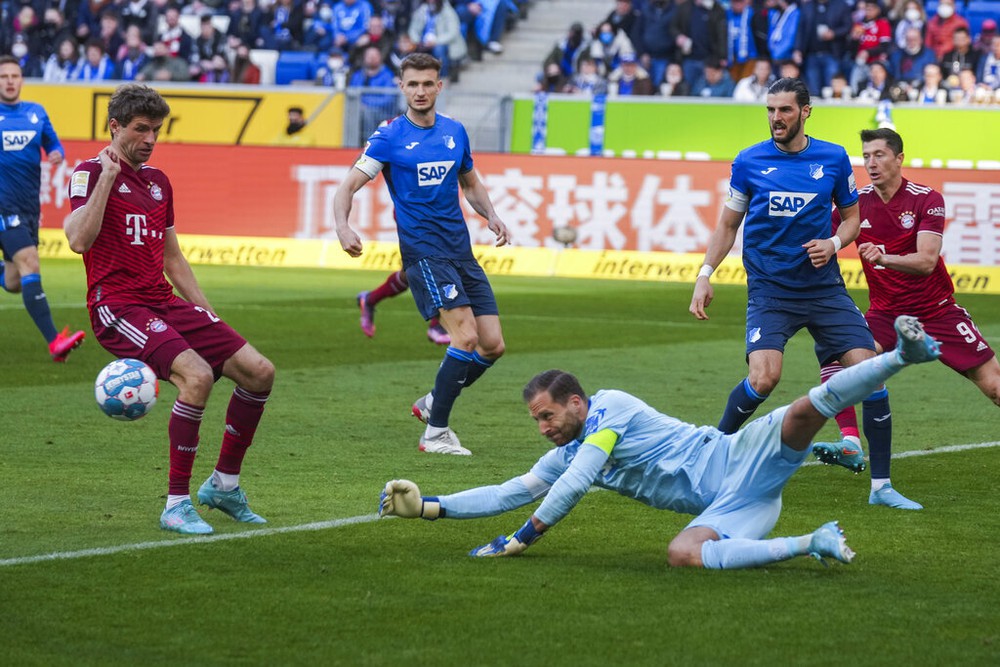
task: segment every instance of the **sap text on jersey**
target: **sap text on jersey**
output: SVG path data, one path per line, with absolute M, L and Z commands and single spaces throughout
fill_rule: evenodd
M 19 151 L 29 144 L 38 132 L 35 131 L 6 131 L 2 132 L 3 151 Z
M 455 160 L 449 161 L 442 161 L 418 163 L 417 168 L 418 180 L 419 186 L 432 186 L 441 184 L 455 163 Z
M 771 191 L 769 194 L 769 215 L 779 217 L 794 217 L 817 196 L 817 193 Z

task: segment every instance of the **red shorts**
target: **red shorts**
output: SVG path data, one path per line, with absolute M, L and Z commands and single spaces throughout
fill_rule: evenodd
M 172 363 L 181 352 L 191 348 L 210 364 L 216 379 L 221 378 L 223 364 L 246 344 L 246 340 L 213 313 L 178 297 L 168 303 L 151 305 L 127 304 L 99 304 L 90 311 L 92 327 L 98 342 L 109 352 L 119 358 L 137 358 L 148 364 L 160 379 L 169 380 Z
M 962 374 L 985 363 L 996 355 L 982 336 L 967 311 L 958 304 L 953 303 L 944 307 L 928 316 L 918 317 L 925 331 L 941 344 L 941 362 Z M 895 314 L 883 312 L 869 311 L 865 316 L 876 340 L 884 350 L 892 350 L 896 344 L 896 335 L 894 327 Z

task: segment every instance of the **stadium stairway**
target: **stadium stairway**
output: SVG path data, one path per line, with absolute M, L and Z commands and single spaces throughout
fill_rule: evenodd
M 465 94 L 506 94 L 532 91 L 543 61 L 555 44 L 566 35 L 572 22 L 580 21 L 589 32 L 614 9 L 614 0 L 534 0 L 530 7 L 528 19 L 519 21 L 515 29 L 505 34 L 503 39 L 504 53 L 496 55 L 484 50 L 482 61 L 469 63 L 461 72 L 460 80 L 450 86 L 454 92 Z

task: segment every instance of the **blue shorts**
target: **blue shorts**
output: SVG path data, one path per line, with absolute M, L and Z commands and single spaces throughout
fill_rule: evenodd
M 747 305 L 746 347 L 747 355 L 756 350 L 776 350 L 783 351 L 789 339 L 802 328 L 807 328 L 815 342 L 815 353 L 820 365 L 839 359 L 846 351 L 859 348 L 875 351 L 874 338 L 863 315 L 845 291 L 838 295 L 816 299 L 786 299 L 766 297 L 751 297 Z
M 475 316 L 500 314 L 489 282 L 481 267 L 475 259 L 458 260 L 436 257 L 427 257 L 406 268 L 406 274 L 411 292 L 421 315 L 427 320 L 439 315 L 439 310 L 450 310 L 461 307 L 470 307 Z
M 717 495 L 703 512 L 688 524 L 688 528 L 699 526 L 713 529 L 721 539 L 730 538 L 762 539 L 772 530 L 779 516 L 782 504 L 781 493 L 788 480 L 808 456 L 809 449 L 797 452 L 781 442 L 781 429 L 783 418 L 789 406 L 783 406 L 751 422 L 734 434 L 722 436 L 719 447 L 728 441 L 728 456 L 724 477 Z
M 26 247 L 33 247 L 38 245 L 38 218 L 19 215 L 0 214 L 0 246 L 3 252 L 4 261 L 10 261 L 17 252 Z

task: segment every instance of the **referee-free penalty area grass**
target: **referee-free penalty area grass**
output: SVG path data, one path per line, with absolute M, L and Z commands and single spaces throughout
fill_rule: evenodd
M 277 383 L 241 477 L 254 509 L 270 520 L 261 534 L 214 511 L 204 515 L 224 540 L 200 542 L 159 530 L 167 473 L 166 427 L 176 391 L 166 383 L 150 417 L 125 424 L 105 418 L 94 404 L 92 380 L 110 357 L 89 336 L 82 265 L 74 261 L 47 261 L 42 276 L 57 322 L 88 330 L 88 341 L 63 365 L 52 364 L 17 295 L 0 294 L 0 330 L 5 351 L 0 360 L 0 631 L 4 665 L 304 664 L 308 665 L 491 665 L 1000 664 L 1000 577 L 997 573 L 1000 505 L 995 483 L 1000 447 L 934 452 L 943 446 L 997 441 L 1000 414 L 972 385 L 939 363 L 910 368 L 890 381 L 895 452 L 920 453 L 893 461 L 893 483 L 925 507 L 920 513 L 868 506 L 869 479 L 837 467 L 805 466 L 789 483 L 776 535 L 803 534 L 838 518 L 858 556 L 853 564 L 825 567 L 806 557 L 756 570 L 717 572 L 667 569 L 665 546 L 690 518 L 646 507 L 607 491 L 588 494 L 573 512 L 521 558 L 474 562 L 467 550 L 520 526 L 532 509 L 473 521 L 371 520 L 382 484 L 397 476 L 415 480 L 427 495 L 500 482 L 526 471 L 547 446 L 520 400 L 520 387 L 537 372 L 554 366 L 575 372 L 589 391 L 620 387 L 665 412 L 694 423 L 716 423 L 732 386 L 745 376 L 743 333 L 745 289 L 720 287 L 706 323 L 687 314 L 691 286 L 648 283 L 495 278 L 508 354 L 456 403 L 452 424 L 472 458 L 419 454 L 420 424 L 410 416 L 410 402 L 429 389 L 444 349 L 430 344 L 408 294 L 378 305 L 376 338 L 368 341 L 358 329 L 354 294 L 383 280 L 379 273 L 195 267 L 213 307 L 277 365 Z M 789 402 L 818 381 L 811 341 L 803 331 L 789 345 L 782 381 L 762 410 Z M 208 404 L 192 484 L 199 485 L 215 464 L 231 384 L 223 379 Z M 988 339 L 1000 344 L 1000 298 L 960 296 Z M 38 562 L 36 556 L 103 549 L 102 554 Z M 837 437 L 831 424 L 820 437 Z

